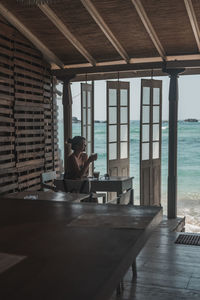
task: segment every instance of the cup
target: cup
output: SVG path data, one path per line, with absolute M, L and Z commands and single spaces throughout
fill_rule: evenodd
M 93 174 L 94 178 L 99 179 L 100 172 L 93 172 Z

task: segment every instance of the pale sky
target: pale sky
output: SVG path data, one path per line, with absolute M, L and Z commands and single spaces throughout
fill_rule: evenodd
M 186 76 L 179 76 L 179 100 L 178 119 L 181 120 L 189 118 L 193 118 L 200 119 L 200 75 L 194 75 Z M 121 81 L 125 81 L 130 82 L 130 120 L 139 120 L 140 116 L 140 100 L 141 78 L 131 78 L 129 79 L 120 79 Z M 106 120 L 106 81 L 95 81 L 95 120 Z M 70 86 L 72 87 L 73 105 L 73 110 L 72 115 L 78 117 L 79 120 L 81 118 L 80 101 L 80 82 L 75 82 Z M 162 109 L 163 113 L 162 120 L 168 120 L 168 105 L 169 81 L 169 77 L 154 77 L 154 79 L 162 80 L 163 84 L 163 107 Z

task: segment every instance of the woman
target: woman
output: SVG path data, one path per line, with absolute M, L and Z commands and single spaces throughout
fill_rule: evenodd
M 85 154 L 86 144 L 86 139 L 83 137 L 79 136 L 75 136 L 75 137 L 71 139 L 67 139 L 69 144 L 70 142 L 73 153 L 68 157 L 67 162 L 67 171 L 65 174 L 65 178 L 68 179 L 79 179 L 85 177 L 87 177 L 90 163 L 96 160 L 97 158 L 97 154 L 91 154 L 88 159 L 88 157 L 86 153 Z

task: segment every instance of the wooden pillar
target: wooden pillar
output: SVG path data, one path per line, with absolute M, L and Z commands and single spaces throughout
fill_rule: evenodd
M 168 218 L 177 218 L 177 132 L 178 110 L 178 74 L 183 72 L 185 69 L 169 69 L 165 71 L 170 75 L 169 99 L 169 127 L 168 150 Z
M 62 100 L 63 106 L 63 110 L 64 134 L 64 173 L 67 169 L 67 165 L 66 164 L 67 158 L 70 154 L 71 152 L 71 148 L 69 144 L 65 144 L 69 137 L 70 139 L 72 136 L 72 98 L 71 94 L 70 79 L 68 78 L 63 80 L 63 96 Z

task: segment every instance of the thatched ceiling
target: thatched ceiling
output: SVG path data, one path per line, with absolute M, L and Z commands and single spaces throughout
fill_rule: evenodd
M 78 73 L 76 74 L 111 72 L 114 65 L 113 72 L 122 71 L 140 70 L 141 64 L 141 70 L 161 69 L 162 61 L 170 62 L 185 61 L 188 69 L 197 73 L 197 69 L 200 65 L 200 0 L 194 0 L 73 0 L 63 0 L 53 4 L 30 7 L 24 5 L 15 0 L 0 0 L 0 14 L 26 36 L 30 39 L 52 65 L 52 69 L 63 68 L 67 70 L 61 74 Z

